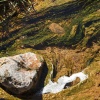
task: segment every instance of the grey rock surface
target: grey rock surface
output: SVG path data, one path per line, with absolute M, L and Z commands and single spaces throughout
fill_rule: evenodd
M 30 90 L 36 90 L 36 89 L 38 85 L 39 79 L 41 75 L 43 64 L 43 58 L 40 56 L 36 54 L 29 52 L 27 53 L 21 54 L 14 56 L 8 57 L 4 57 L 0 58 L 0 83 L 7 89 L 12 92 L 16 94 L 21 94 L 26 92 Z

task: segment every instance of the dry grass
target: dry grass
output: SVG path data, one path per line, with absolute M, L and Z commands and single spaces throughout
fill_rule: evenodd
M 100 79 L 99 81 L 100 75 L 100 60 L 99 62 L 100 58 L 100 54 L 98 54 L 96 58 L 94 60 L 85 70 L 85 71 L 89 76 L 89 78 L 85 81 L 81 83 L 77 84 L 79 85 L 72 86 L 72 87 L 61 92 L 56 94 L 47 94 L 43 95 L 43 100 L 100 100 Z M 97 60 L 98 58 L 99 56 L 99 60 Z
M 35 6 L 35 9 L 38 11 L 42 9 L 44 9 L 48 8 L 52 6 L 55 6 L 63 4 L 67 2 L 73 1 L 71 0 L 55 0 L 53 3 L 52 0 L 45 0 L 43 1 L 37 1 L 38 5 Z
M 61 48 L 53 47 L 48 47 L 44 50 L 39 51 L 39 52 L 41 55 L 45 55 L 47 60 L 48 58 L 53 65 L 55 70 L 54 71 L 54 75 L 53 80 L 56 81 L 57 81 L 57 80 L 60 76 L 67 75 L 69 76 L 73 73 L 75 73 L 83 70 L 86 66 L 88 62 L 93 56 L 94 50 L 93 52 L 92 48 L 88 48 L 88 50 L 82 51 L 83 52 L 77 50 L 77 49 L 74 50 L 70 49 L 66 49 L 62 48 L 61 50 Z

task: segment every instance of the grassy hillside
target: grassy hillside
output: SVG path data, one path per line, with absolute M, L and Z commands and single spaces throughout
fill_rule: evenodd
M 9 35 L 2 33 L 2 28 L 1 26 L 0 41 L 0 57 L 13 55 L 30 51 L 33 52 L 40 53 L 44 58 L 47 64 L 48 68 L 48 74 L 45 81 L 46 85 L 50 77 L 55 82 L 59 77 L 63 75 L 67 75 L 69 76 L 74 73 L 81 71 L 84 69 L 85 71 L 89 76 L 89 78 L 85 81 L 76 85 L 72 85 L 71 88 L 65 90 L 59 93 L 55 94 L 46 94 L 42 96 L 40 100 L 62 100 L 60 99 L 66 100 L 66 98 L 69 100 L 99 100 L 100 98 L 100 83 L 99 79 L 100 71 L 100 1 L 98 0 L 57 0 L 53 2 L 49 0 L 44 0 L 46 1 L 39 1 L 37 5 L 35 7 L 37 11 L 36 13 L 33 12 L 25 14 L 24 12 L 21 13 L 9 20 L 8 25 L 9 23 L 8 29 L 9 27 Z M 65 32 L 66 33 L 62 34 L 55 33 L 49 29 L 50 24 L 53 24 L 51 23 L 55 23 L 63 28 Z M 14 97 L 7 93 L 1 88 L 0 91 L 0 98 L 5 98 L 5 100 L 16 100 L 18 99 Z M 52 64 L 54 68 L 54 73 L 52 77 L 49 76 L 52 69 Z M 34 96 L 30 99 L 28 98 L 29 100 L 34 100 Z M 2 94 L 6 94 L 3 97 Z

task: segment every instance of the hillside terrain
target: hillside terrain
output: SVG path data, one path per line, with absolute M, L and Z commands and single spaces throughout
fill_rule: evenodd
M 48 72 L 45 79 L 44 84 L 45 85 L 47 84 L 49 79 L 50 79 L 54 82 L 56 82 L 62 75 L 70 76 L 75 73 L 83 71 L 88 75 L 88 79 L 84 81 L 79 83 L 79 79 L 76 79 L 74 82 L 70 83 L 70 87 L 65 89 L 60 92 L 55 94 L 51 93 L 49 93 L 41 95 L 35 95 L 31 93 L 31 94 L 16 95 L 7 91 L 1 84 L 0 87 L 0 100 L 100 100 L 100 1 L 98 0 L 47 0 L 41 1 L 42 0 L 38 1 L 35 7 L 36 12 L 32 11 L 33 12 L 22 12 L 16 16 L 13 16 L 9 21 L 8 23 L 6 19 L 3 23 L 7 24 L 3 26 L 0 23 L 0 57 L 6 57 L 15 55 L 28 52 L 34 52 L 34 53 L 42 55 L 46 63 L 48 70 Z M 3 32 L 3 27 L 7 27 L 9 29 L 9 33 L 5 32 Z M 51 76 L 51 74 L 52 69 L 53 70 L 53 74 Z

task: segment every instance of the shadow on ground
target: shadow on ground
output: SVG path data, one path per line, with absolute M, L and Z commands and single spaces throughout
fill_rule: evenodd
M 81 11 L 84 1 L 79 3 L 77 1 L 73 1 L 73 2 L 66 3 L 64 4 L 51 7 L 48 8 L 44 10 L 42 10 L 36 14 L 34 15 L 35 14 L 31 15 L 32 16 L 28 19 L 30 20 L 25 21 L 24 19 L 24 23 L 29 24 L 35 23 L 41 21 L 42 20 L 46 20 L 46 19 L 50 20 L 51 18 L 51 20 L 55 19 L 53 20 L 57 19 L 61 19 L 64 18 L 62 19 L 67 18 L 65 17 L 71 14 L 77 14 L 80 9 Z

